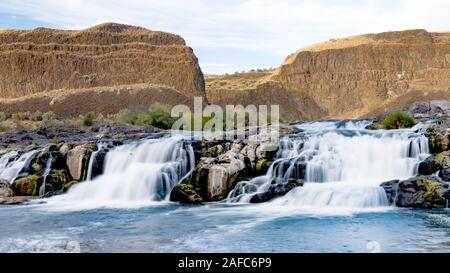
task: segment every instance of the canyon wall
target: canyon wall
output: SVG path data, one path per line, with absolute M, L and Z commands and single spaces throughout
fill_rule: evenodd
M 187 96 L 204 96 L 204 80 L 198 61 L 191 48 L 186 46 L 184 40 L 180 36 L 162 32 L 148 30 L 144 28 L 112 23 L 106 23 L 79 31 L 38 28 L 31 30 L 0 30 L 0 98 L 16 98 L 46 91 L 61 89 L 73 89 L 145 83 L 177 90 Z
M 243 98 L 242 104 L 252 104 L 256 97 L 270 103 L 275 102 L 263 92 L 268 83 L 275 87 L 287 98 L 280 102 L 283 114 L 290 119 L 334 118 L 339 117 L 358 117 L 368 115 L 381 109 L 389 111 L 391 107 L 408 104 L 415 100 L 419 100 L 431 94 L 433 98 L 449 98 L 450 88 L 450 33 L 430 33 L 424 30 L 410 30 L 406 31 L 364 35 L 332 40 L 302 49 L 288 56 L 283 64 L 277 69 L 259 74 L 259 77 L 249 75 L 253 73 L 236 74 L 234 79 L 230 80 L 230 76 L 214 77 L 207 77 L 207 97 L 211 103 L 233 100 L 236 89 L 241 89 Z M 248 78 L 253 78 L 252 84 L 232 84 L 239 81 L 248 83 Z M 223 93 L 220 97 L 215 93 Z

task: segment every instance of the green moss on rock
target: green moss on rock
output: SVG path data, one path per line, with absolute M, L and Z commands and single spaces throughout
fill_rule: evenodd
M 14 192 L 16 196 L 38 196 L 39 194 L 39 188 L 42 182 L 42 177 L 37 175 L 32 175 L 19 179 L 14 182 L 12 186 Z
M 73 181 L 68 182 L 63 185 L 63 192 L 67 192 L 73 185 L 80 183 L 80 182 L 76 180 L 71 180 Z
M 194 186 L 190 184 L 182 183 L 180 183 L 173 188 L 170 195 L 170 200 L 172 201 L 179 202 L 187 204 L 197 204 L 202 202 L 202 198 L 200 196 L 195 190 Z

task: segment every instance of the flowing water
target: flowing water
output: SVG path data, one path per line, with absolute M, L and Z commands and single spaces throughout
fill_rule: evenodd
M 5 154 L 0 158 L 0 178 L 8 181 L 11 183 L 15 181 L 20 174 L 28 166 L 30 162 L 37 153 L 39 151 L 33 150 L 19 155 L 18 151 L 12 151 Z
M 145 140 L 112 148 L 106 155 L 101 175 L 72 187 L 68 193 L 25 206 L 0 206 L 0 215 L 2 231 L 0 235 L 0 252 L 268 252 L 450 252 L 450 214 L 448 210 L 413 210 L 388 207 L 385 194 L 379 185 L 386 180 L 408 178 L 417 172 L 417 164 L 428 156 L 428 141 L 423 135 L 425 123 L 408 130 L 382 131 L 375 132 L 364 129 L 370 121 L 327 121 L 296 124 L 300 132 L 282 139 L 276 160 L 265 175 L 238 184 L 226 201 L 196 206 L 185 206 L 168 201 L 169 192 L 193 167 L 194 153 L 190 144 L 178 137 Z M 304 186 L 296 188 L 284 196 L 262 204 L 249 204 L 251 196 L 268 190 L 273 183 L 285 183 L 291 179 L 305 181 Z M 19 155 L 11 154 L 0 158 L 0 168 L 14 162 Z

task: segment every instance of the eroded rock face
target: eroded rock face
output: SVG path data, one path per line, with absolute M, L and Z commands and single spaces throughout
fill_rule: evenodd
M 82 30 L 76 31 L 41 28 L 30 30 L 4 30 L 0 32 L 0 61 L 2 65 L 0 69 L 0 98 L 13 98 L 61 88 L 70 89 L 143 83 L 152 83 L 159 86 L 171 87 L 189 96 L 204 96 L 204 82 L 202 73 L 192 49 L 186 46 L 184 40 L 179 36 L 168 33 L 148 30 L 144 28 L 112 23 L 106 23 Z
M 441 99 L 449 99 L 450 73 L 450 33 L 431 33 L 424 30 L 409 30 L 405 31 L 363 35 L 327 41 L 300 50 L 287 57 L 283 65 L 275 70 L 206 77 L 207 95 L 210 102 L 221 104 L 238 101 L 243 104 L 279 104 L 284 117 L 295 120 L 304 119 L 316 119 L 334 117 L 358 117 L 398 110 L 410 103 L 425 98 L 432 92 L 435 103 L 417 106 L 417 112 L 447 112 L 448 104 L 437 101 Z

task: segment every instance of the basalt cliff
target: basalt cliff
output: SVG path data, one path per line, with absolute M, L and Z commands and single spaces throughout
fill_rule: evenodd
M 360 117 L 395 110 L 417 100 L 446 99 L 450 98 L 450 33 L 431 33 L 424 30 L 410 30 L 406 31 L 364 35 L 332 40 L 302 49 L 288 56 L 285 61 L 279 68 L 265 71 L 259 70 L 231 75 L 206 77 L 208 102 L 222 104 L 239 101 L 245 104 L 280 104 L 281 111 L 288 119 L 318 119 L 344 117 Z
M 122 24 L 106 23 L 79 31 L 38 28 L 31 30 L 0 30 L 0 105 L 1 111 L 9 113 L 16 111 L 53 111 L 61 115 L 78 112 L 92 111 L 98 109 L 104 112 L 108 109 L 118 110 L 132 106 L 159 101 L 171 104 L 183 103 L 192 96 L 204 96 L 204 82 L 203 75 L 192 49 L 186 46 L 184 39 L 177 35 Z M 77 100 L 76 91 L 85 99 Z

